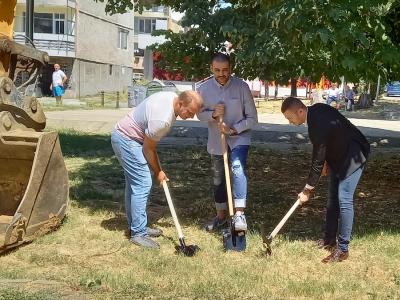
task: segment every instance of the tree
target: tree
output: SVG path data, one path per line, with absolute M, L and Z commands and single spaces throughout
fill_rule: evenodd
M 164 66 L 184 72 L 189 78 L 205 76 L 211 53 L 223 49 L 224 41 L 230 41 L 234 47 L 235 73 L 245 78 L 258 78 L 269 81 L 273 80 L 286 84 L 290 79 L 307 76 L 316 83 L 322 74 L 333 81 L 338 81 L 341 76 L 345 76 L 347 80 L 356 82 L 361 78 L 368 81 L 375 80 L 379 73 L 384 78 L 400 76 L 400 49 L 397 41 L 398 35 L 394 34 L 399 27 L 397 1 L 389 0 L 289 0 L 285 1 L 275 0 L 231 0 L 227 1 L 209 0 L 155 0 L 151 3 L 167 5 L 180 12 L 186 12 L 181 24 L 189 28 L 186 33 L 178 34 L 163 32 L 170 41 L 162 45 L 156 45 L 152 48 L 164 52 Z M 108 0 L 107 6 L 110 12 L 121 12 L 125 9 L 134 7 L 131 1 Z M 137 1 L 135 9 L 139 10 L 150 1 Z M 182 63 L 188 56 L 193 66 Z

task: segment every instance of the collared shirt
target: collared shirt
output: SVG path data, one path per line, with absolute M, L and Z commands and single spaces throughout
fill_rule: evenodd
M 204 107 L 202 111 L 197 114 L 199 120 L 208 122 L 208 138 L 207 149 L 210 154 L 218 155 L 222 155 L 221 138 L 221 134 L 218 125 L 218 120 L 215 120 L 212 116 L 215 106 L 220 103 L 225 104 L 224 117 L 224 121 L 227 126 L 235 129 L 239 134 L 225 137 L 231 150 L 239 145 L 250 145 L 251 139 L 251 130 L 258 122 L 255 104 L 248 85 L 242 80 L 232 75 L 225 85 L 218 84 L 214 76 L 202 83 L 198 90 L 204 101 Z

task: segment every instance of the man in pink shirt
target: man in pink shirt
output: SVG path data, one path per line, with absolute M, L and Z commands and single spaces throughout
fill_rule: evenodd
M 202 107 L 203 101 L 200 95 L 194 91 L 185 91 L 178 96 L 175 92 L 158 92 L 148 97 L 131 112 L 117 123 L 111 135 L 112 147 L 124 171 L 125 179 L 125 206 L 131 237 L 130 241 L 134 244 L 148 248 L 159 248 L 159 244 L 150 238 L 161 235 L 161 230 L 148 228 L 146 206 L 152 183 L 150 168 L 160 184 L 168 179 L 161 167 L 156 149 L 158 143 L 170 130 L 179 115 L 182 119 L 192 118 Z

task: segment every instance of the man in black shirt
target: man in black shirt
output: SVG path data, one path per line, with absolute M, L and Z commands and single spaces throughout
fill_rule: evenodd
M 354 215 L 353 202 L 353 196 L 362 173 L 370 151 L 370 146 L 366 138 L 354 125 L 335 109 L 328 105 L 319 103 L 307 108 L 298 98 L 288 97 L 282 104 L 281 111 L 291 124 L 298 125 L 305 123 L 308 127 L 309 138 L 313 145 L 311 169 L 305 186 L 302 192 L 297 195 L 302 204 L 308 201 L 311 193 L 317 184 L 325 165 L 329 170 L 329 178 L 325 233 L 324 239 L 318 241 L 318 247 L 332 250 L 331 254 L 322 260 L 324 263 L 342 261 L 348 258 L 349 253 L 348 247 L 351 236 Z

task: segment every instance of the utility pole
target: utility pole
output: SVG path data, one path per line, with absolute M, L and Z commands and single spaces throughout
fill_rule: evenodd
M 34 26 L 34 0 L 26 0 L 26 5 L 25 24 L 25 34 L 28 39 L 26 39 L 26 44 L 28 44 L 30 39 L 31 42 L 33 42 Z

